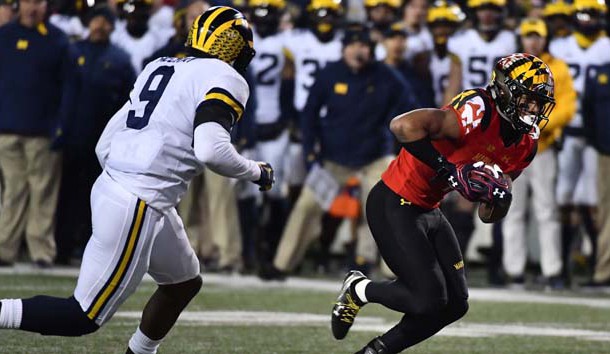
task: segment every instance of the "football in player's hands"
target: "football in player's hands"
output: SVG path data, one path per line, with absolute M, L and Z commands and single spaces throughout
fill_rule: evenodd
M 481 201 L 478 210 L 478 215 L 481 221 L 485 223 L 494 223 L 500 221 L 507 213 L 510 207 L 512 200 L 512 183 L 510 177 L 500 172 L 499 178 L 494 178 L 493 189 L 491 195 L 493 200 L 489 201 Z

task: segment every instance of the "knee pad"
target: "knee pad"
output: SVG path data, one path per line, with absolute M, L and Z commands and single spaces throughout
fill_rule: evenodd
M 176 284 L 160 285 L 159 290 L 166 296 L 173 298 L 177 298 L 181 299 L 188 298 L 189 301 L 199 292 L 203 284 L 201 276 L 197 275 L 196 277 L 181 283 Z
M 58 298 L 46 296 L 35 296 L 35 297 L 23 300 L 23 314 L 21 328 L 23 330 L 39 333 L 43 335 L 72 336 L 80 336 L 89 334 L 97 331 L 100 327 L 84 313 L 79 303 L 73 296 L 69 298 Z
M 453 321 L 456 321 L 461 318 L 468 312 L 469 308 L 469 304 L 467 300 L 465 299 L 461 299 L 452 304 L 450 304 L 451 312 L 454 318 Z

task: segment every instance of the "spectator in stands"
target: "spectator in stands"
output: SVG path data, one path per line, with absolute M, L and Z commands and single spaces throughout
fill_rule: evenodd
M 610 62 L 588 71 L 582 105 L 588 142 L 599 152 L 597 181 L 598 189 L 598 226 L 599 232 L 597 242 L 597 257 L 592 281 L 585 285 L 592 287 L 610 286 L 610 167 L 610 120 L 607 115 L 610 110 Z
M 131 65 L 129 55 L 121 49 L 109 42 L 110 35 L 114 29 L 115 16 L 107 5 L 97 5 L 88 12 L 88 38 L 75 44 L 79 55 L 78 62 L 81 68 L 80 94 L 77 101 L 75 118 L 65 127 L 65 146 L 63 158 L 63 168 L 60 192 L 56 233 L 57 249 L 57 263 L 68 264 L 75 249 L 83 248 L 92 232 L 89 196 L 93 184 L 102 171 L 95 154 L 95 146 L 104 128 L 111 117 L 126 101 L 135 79 L 135 73 Z
M 0 214 L 0 265 L 10 265 L 16 261 L 23 234 L 26 238 L 31 258 L 39 267 L 51 266 L 56 254 L 54 235 L 55 217 L 60 178 L 60 153 L 51 150 L 53 142 L 59 143 L 59 137 L 62 133 L 60 126 L 71 119 L 75 105 L 75 94 L 78 77 L 75 51 L 62 31 L 45 21 L 47 0 L 19 0 L 19 19 L 0 28 L 0 108 L 0 167 L 3 177 L 3 208 Z
M 527 232 L 528 210 L 532 210 L 537 222 L 541 256 L 541 268 L 547 287 L 554 290 L 563 289 L 565 284 L 561 274 L 562 269 L 561 240 L 559 216 L 559 209 L 555 196 L 555 184 L 557 177 L 557 156 L 553 145 L 561 135 L 563 129 L 571 120 L 576 110 L 576 95 L 567 63 L 548 54 L 548 30 L 542 19 L 525 18 L 521 23 L 518 30 L 521 50 L 540 58 L 552 69 L 555 85 L 555 99 L 556 105 L 549 118 L 548 123 L 540 133 L 537 153 L 529 168 L 524 171 L 518 179 L 513 182 L 512 189 L 513 198 L 511 207 L 503 223 L 503 266 L 511 284 L 522 288 L 524 284 L 524 275 L 527 256 Z
M 407 109 L 406 104 L 410 101 L 403 80 L 385 64 L 374 60 L 372 50 L 373 44 L 365 27 L 356 28 L 352 25 L 346 32 L 343 39 L 342 59 L 329 64 L 317 74 L 301 118 L 301 128 L 303 132 L 303 145 L 307 163 L 312 171 L 323 169 L 341 186 L 352 176 L 358 176 L 362 187 L 361 200 L 365 200 L 370 190 L 392 158 L 393 141 L 388 128 L 389 121 L 398 113 Z M 272 268 L 260 276 L 271 278 L 281 278 L 301 262 L 309 243 L 317 236 L 320 230 L 320 220 L 324 212 L 315 191 L 316 187 L 306 183 L 288 220 Z M 363 217 L 360 223 L 357 256 L 364 261 L 358 265 L 365 266 L 376 260 L 376 249 Z
M 139 74 L 143 68 L 142 64 L 145 58 L 147 58 L 164 45 L 167 38 L 164 39 L 159 36 L 159 33 L 149 28 L 148 22 L 150 18 L 152 9 L 152 0 L 125 0 L 117 3 L 119 15 L 125 17 L 125 24 L 116 27 L 115 31 L 111 34 L 111 42 L 126 51 L 130 55 L 132 64 L 136 73 Z
M 17 7 L 18 5 L 17 0 L 0 0 L 0 26 L 2 26 L 13 20 L 16 16 L 17 12 Z

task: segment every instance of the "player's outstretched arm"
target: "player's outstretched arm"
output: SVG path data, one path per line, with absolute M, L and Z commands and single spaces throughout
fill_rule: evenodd
M 266 190 L 270 189 L 273 183 L 273 170 L 269 164 L 262 163 L 247 159 L 238 153 L 231 142 L 231 138 L 229 132 L 234 121 L 233 117 L 231 113 L 218 106 L 212 105 L 208 105 L 198 111 L 195 120 L 194 143 L 194 150 L 196 158 L 213 171 L 223 176 L 251 181 L 261 186 L 261 190 Z

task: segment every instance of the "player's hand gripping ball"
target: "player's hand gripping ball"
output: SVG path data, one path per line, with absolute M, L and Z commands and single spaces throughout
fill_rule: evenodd
M 478 211 L 479 218 L 485 223 L 493 223 L 502 219 L 507 213 L 510 207 L 512 200 L 512 187 L 511 178 L 503 173 L 501 169 L 496 165 L 485 165 L 480 161 L 481 172 L 488 174 L 485 176 L 478 173 L 477 178 L 485 181 L 486 193 L 481 196 L 480 201 L 480 205 Z

